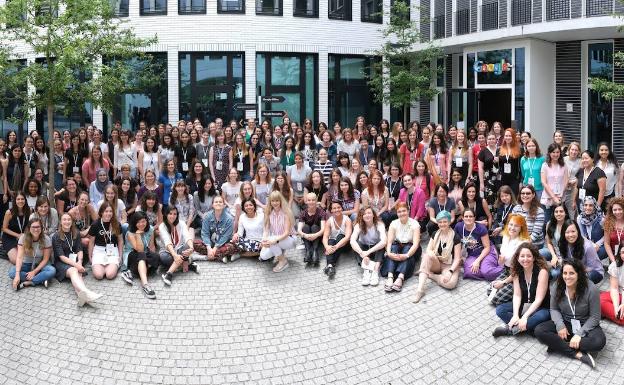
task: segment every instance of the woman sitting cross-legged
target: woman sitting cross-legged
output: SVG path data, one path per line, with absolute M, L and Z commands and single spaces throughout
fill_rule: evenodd
M 398 218 L 391 223 L 388 232 L 386 250 L 386 257 L 381 269 L 381 275 L 386 277 L 384 288 L 385 292 L 397 291 L 401 291 L 405 280 L 412 276 L 415 268 L 416 261 L 420 256 L 421 252 L 420 245 L 420 226 L 417 220 L 410 218 L 408 206 L 404 202 L 400 202 L 395 205 Z
M 596 250 L 591 242 L 582 237 L 578 223 L 575 221 L 567 220 L 563 226 L 564 236 L 560 239 L 559 248 L 563 259 L 576 259 L 581 261 L 584 267 L 584 271 L 588 277 L 593 283 L 598 284 L 604 277 L 604 269 L 598 257 Z M 553 267 L 551 270 L 551 276 L 556 277 L 560 274 L 561 270 Z
M 463 221 L 460 221 L 455 227 L 455 231 L 460 237 L 467 254 L 464 263 L 464 278 L 492 281 L 505 269 L 498 264 L 498 259 L 495 247 L 491 246 L 487 228 L 483 225 L 475 222 L 475 213 L 473 209 L 469 208 L 465 208 L 463 215 Z
M 42 284 L 46 287 L 48 286 L 48 281 L 55 276 L 56 270 L 52 265 L 48 264 L 50 260 L 52 246 L 50 238 L 43 233 L 43 226 L 40 219 L 33 219 L 27 223 L 23 234 L 19 237 L 16 261 L 15 266 L 11 266 L 9 270 L 9 276 L 13 281 L 12 283 L 13 289 L 18 290 L 24 287 Z
M 229 262 L 237 250 L 236 246 L 229 241 L 232 239 L 234 228 L 234 219 L 230 211 L 225 209 L 225 199 L 218 195 L 213 198 L 213 210 L 208 213 L 202 221 L 201 236 L 201 245 L 194 244 L 195 250 L 200 254 L 197 259 L 206 259 L 210 262 L 220 258 L 223 263 Z
M 616 255 L 616 261 L 612 262 L 611 263 L 608 268 L 609 280 L 609 290 L 601 292 L 600 299 L 602 316 L 620 325 L 624 325 L 624 306 L 622 294 L 624 291 L 624 247 L 620 247 Z
M 54 254 L 54 265 L 56 269 L 56 277 L 59 282 L 69 278 L 78 297 L 78 306 L 84 306 L 85 303 L 92 303 L 103 296 L 90 290 L 86 286 L 82 276 L 87 273 L 83 265 L 83 261 L 84 253 L 80 233 L 74 224 L 73 219 L 70 214 L 66 212 L 61 217 L 59 230 L 52 237 L 52 243 Z
M 456 287 L 459 279 L 460 269 L 460 265 L 462 261 L 461 252 L 461 239 L 450 226 L 451 214 L 447 211 L 443 210 L 437 214 L 436 221 L 438 225 L 438 229 L 430 240 L 421 262 L 419 277 L 419 284 L 413 302 L 417 303 L 421 300 L 425 293 L 425 287 L 428 277 L 442 287 L 450 290 Z
M 341 202 L 335 200 L 330 203 L 331 216 L 327 220 L 322 242 L 325 250 L 326 262 L 326 266 L 323 271 L 330 279 L 334 276 L 336 272 L 335 266 L 340 256 L 340 254 L 349 250 L 350 240 L 352 232 L 352 223 L 348 216 L 344 215 Z
M 350 241 L 351 248 L 355 252 L 358 263 L 363 269 L 362 285 L 366 286 L 369 285 L 376 286 L 379 282 L 379 269 L 384 256 L 384 251 L 386 244 L 386 231 L 383 221 L 378 216 L 371 206 L 360 209 L 355 223 Z
M 590 353 L 600 351 L 606 344 L 606 337 L 600 326 L 600 296 L 598 288 L 588 279 L 581 261 L 573 259 L 563 261 L 562 272 L 550 291 L 550 310 L 551 320 L 541 323 L 535 330 L 535 336 L 543 343 L 547 345 L 549 353 L 559 353 L 569 357 L 578 359 L 594 369 L 596 363 Z
M 513 335 L 526 331 L 533 332 L 539 324 L 550 319 L 548 289 L 548 282 L 549 276 L 547 263 L 539 254 L 538 248 L 526 241 L 519 246 L 513 257 L 511 269 L 511 276 L 513 280 L 513 298 L 511 302 L 506 302 L 497 306 L 496 313 L 505 324 L 496 328 L 493 332 L 494 337 Z
M 237 245 L 240 252 L 247 255 L 258 256 L 262 247 L 261 244 L 263 238 L 264 226 L 264 216 L 255 199 L 252 195 L 251 197 L 242 198 L 240 205 L 242 209 L 243 213 L 238 219 L 237 231 L 233 235 L 232 242 Z M 247 183 L 250 189 L 254 187 L 248 182 L 244 182 L 244 187 Z
M 327 218 L 326 212 L 317 204 L 317 197 L 315 193 L 311 192 L 304 195 L 305 207 L 301 211 L 299 217 L 298 232 L 305 246 L 305 251 L 304 262 L 318 266 L 321 253 L 322 253 L 322 240 L 325 229 Z
M 147 216 L 144 212 L 136 212 L 131 215 L 129 223 L 129 229 L 125 236 L 124 249 L 124 264 L 129 268 L 121 276 L 128 284 L 133 285 L 133 273 L 139 275 L 141 283 L 142 289 L 147 298 L 152 299 L 156 298 L 155 292 L 148 283 L 148 273 L 152 273 L 156 271 L 160 262 L 160 256 L 155 252 L 154 233 L 154 229 L 150 226 Z
M 196 262 L 191 261 L 193 253 L 194 255 L 193 239 L 185 222 L 179 219 L 178 210 L 174 205 L 170 205 L 164 209 L 163 217 L 163 221 L 159 226 L 159 231 L 161 242 L 161 248 L 159 252 L 160 264 L 167 270 L 162 276 L 162 280 L 166 285 L 171 286 L 173 275 L 181 266 L 184 272 L 190 270 L 199 273 L 199 268 Z

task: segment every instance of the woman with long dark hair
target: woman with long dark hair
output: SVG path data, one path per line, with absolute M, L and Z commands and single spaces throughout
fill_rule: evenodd
M 563 226 L 565 236 L 561 238 L 559 244 L 559 249 L 564 260 L 574 259 L 579 260 L 583 263 L 585 273 L 590 280 L 596 284 L 600 283 L 604 276 L 604 269 L 599 259 L 596 251 L 592 244 L 583 237 L 577 222 L 571 221 L 566 221 Z M 553 268 L 551 272 L 552 277 L 557 277 L 561 272 L 559 269 Z
M 19 145 L 15 144 L 10 149 L 7 165 L 6 172 L 3 172 L 3 183 L 6 188 L 7 194 L 7 201 L 10 199 L 14 199 L 16 192 L 21 191 L 24 186 L 29 174 L 29 167 L 25 159 L 22 149 Z
M 430 171 L 434 179 L 435 184 L 443 183 L 447 183 L 449 178 L 449 174 L 447 158 L 448 157 L 446 143 L 443 134 L 437 132 L 433 134 L 433 138 L 429 147 L 425 155 L 425 160 Z
M 160 264 L 167 270 L 162 276 L 162 280 L 167 286 L 171 286 L 173 275 L 181 266 L 184 273 L 190 270 L 199 273 L 199 268 L 196 262 L 192 261 L 191 257 L 194 253 L 193 248 L 193 236 L 183 221 L 179 220 L 177 208 L 173 206 L 169 206 L 165 208 L 163 215 L 164 220 L 159 227 L 159 231 L 162 242 L 159 254 L 160 256 Z
M 26 202 L 26 197 L 24 193 L 20 191 L 17 191 L 13 200 L 11 209 L 6 211 L 3 218 L 2 235 L 2 247 L 7 253 L 9 260 L 12 264 L 16 264 L 18 241 L 24 232 L 30 216 L 30 209 Z
M 150 225 L 146 214 L 142 212 L 135 212 L 130 218 L 128 231 L 125 236 L 124 248 L 123 252 L 124 264 L 129 268 L 121 274 L 122 279 L 128 284 L 133 285 L 133 274 L 137 274 L 140 278 L 142 290 L 145 295 L 149 300 L 157 298 L 154 291 L 148 283 L 148 274 L 156 271 L 160 262 L 159 256 L 156 252 L 155 245 L 154 228 Z

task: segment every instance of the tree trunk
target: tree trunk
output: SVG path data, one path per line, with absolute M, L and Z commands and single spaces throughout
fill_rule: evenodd
M 403 109 L 403 129 L 406 130 L 410 127 L 408 127 L 409 123 L 408 120 L 409 104 L 404 104 Z
M 53 128 L 54 122 L 53 123 L 54 115 L 54 105 L 48 103 L 47 110 L 48 132 L 48 150 L 49 152 L 48 157 L 49 165 L 48 169 L 49 175 L 48 181 L 49 185 L 49 189 L 48 194 L 50 202 L 50 207 L 57 207 L 54 200 L 55 186 L 55 174 L 54 149 L 54 137 L 53 133 L 54 127 Z

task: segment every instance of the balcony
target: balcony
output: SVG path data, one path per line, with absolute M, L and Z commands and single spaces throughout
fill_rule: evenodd
M 466 9 L 462 9 L 455 12 L 455 35 L 462 35 L 470 33 L 470 11 L 467 7 Z

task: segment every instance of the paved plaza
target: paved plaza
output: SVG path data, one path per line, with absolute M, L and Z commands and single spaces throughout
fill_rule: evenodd
M 401 293 L 386 294 L 381 287 L 361 287 L 359 269 L 353 260 L 343 259 L 339 265 L 335 279 L 329 282 L 320 268 L 305 268 L 299 251 L 292 251 L 290 268 L 280 274 L 271 273 L 271 264 L 248 259 L 226 264 L 201 262 L 201 276 L 191 273 L 175 276 L 172 288 L 166 288 L 158 276 L 151 277 L 158 299 L 152 302 L 144 297 L 137 282 L 132 288 L 119 279 L 98 283 L 88 276 L 87 285 L 105 295 L 96 308 L 78 308 L 71 284 L 54 282 L 48 289 L 40 287 L 13 292 L 6 274 L 1 274 L 0 295 L 0 384 L 297 384 L 521 384 L 619 384 L 624 377 L 624 329 L 606 321 L 601 322 L 607 336 L 607 346 L 596 357 L 598 367 L 593 371 L 578 361 L 547 354 L 544 346 L 531 337 L 493 339 L 491 332 L 499 323 L 491 306 L 486 303 L 484 282 L 462 281 L 457 289 L 450 292 L 429 284 L 427 295 L 418 306 L 411 302 L 417 278 L 411 278 Z M 2 259 L 0 271 L 7 271 L 10 264 Z

